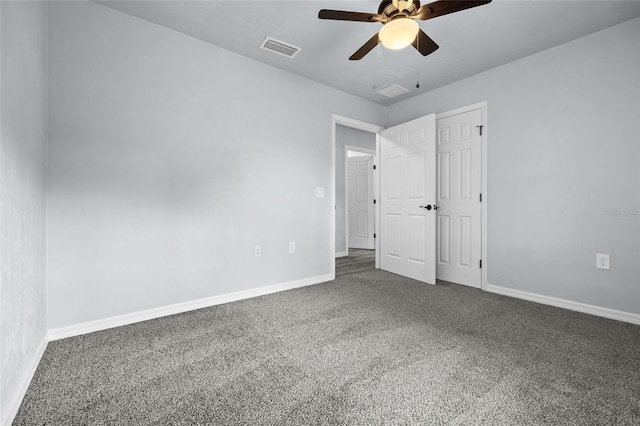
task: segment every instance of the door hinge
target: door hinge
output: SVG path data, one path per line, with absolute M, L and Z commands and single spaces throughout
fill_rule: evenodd
M 479 201 L 482 202 L 482 193 L 480 193 L 479 196 Z
M 482 261 L 480 258 L 479 263 L 479 268 L 482 268 Z
M 483 130 L 484 126 L 482 125 L 480 125 L 475 127 L 479 128 L 479 133 L 481 137 L 483 134 Z
M 375 198 L 373 201 L 373 204 L 376 204 L 377 202 Z
M 375 170 L 376 170 L 376 166 L 374 163 L 373 168 Z
M 376 238 L 376 234 L 374 232 L 373 237 L 374 238 Z

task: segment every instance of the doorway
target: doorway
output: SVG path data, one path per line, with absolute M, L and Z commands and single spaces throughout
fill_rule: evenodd
M 379 133 L 383 128 L 379 126 L 342 116 L 332 114 L 332 157 L 333 161 L 332 168 L 333 203 L 332 226 L 333 230 L 330 243 L 332 272 L 334 278 L 336 273 L 336 257 L 343 263 L 343 259 L 348 255 L 347 228 L 346 183 L 346 173 L 347 145 L 351 149 L 364 148 L 370 151 L 377 152 L 380 138 Z M 359 131 L 360 135 L 369 139 L 366 145 L 356 142 L 348 142 L 341 136 L 354 130 Z M 379 244 L 374 238 L 374 254 L 375 258 L 374 267 L 378 268 L 378 248 Z M 378 208 L 375 204 L 373 213 L 374 213 L 373 229 L 378 229 Z M 378 183 L 378 174 L 374 172 L 373 181 L 374 189 Z

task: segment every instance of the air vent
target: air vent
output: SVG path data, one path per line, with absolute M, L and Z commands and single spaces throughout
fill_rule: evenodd
M 376 92 L 378 93 L 389 98 L 393 98 L 401 95 L 405 93 L 409 92 L 409 90 L 397 84 L 394 84 L 384 89 L 382 89 Z
M 269 51 L 275 53 L 279 55 L 284 56 L 291 58 L 295 57 L 301 50 L 301 48 L 279 40 L 267 36 L 260 46 L 261 49 Z

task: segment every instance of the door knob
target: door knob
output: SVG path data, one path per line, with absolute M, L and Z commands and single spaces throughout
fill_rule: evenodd
M 435 210 L 437 210 L 439 208 L 438 206 L 434 204 L 433 206 L 429 205 L 421 206 L 419 206 L 419 208 L 423 208 L 427 210 L 431 210 L 433 208 Z

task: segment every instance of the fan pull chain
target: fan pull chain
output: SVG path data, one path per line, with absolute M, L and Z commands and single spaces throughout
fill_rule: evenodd
M 416 56 L 416 88 L 418 89 L 420 88 L 419 79 L 419 72 L 420 58 L 420 54 L 418 53 Z M 419 35 L 416 39 L 416 45 L 418 52 L 419 52 L 419 37 L 420 39 Z

